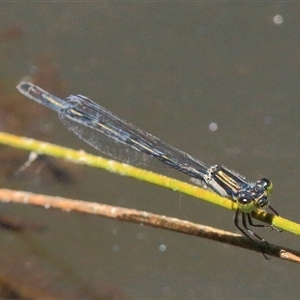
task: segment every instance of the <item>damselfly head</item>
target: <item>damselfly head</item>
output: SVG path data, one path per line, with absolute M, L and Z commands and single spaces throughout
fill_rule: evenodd
M 269 197 L 272 191 L 273 187 L 273 185 L 271 181 L 265 178 L 262 179 L 256 182 L 250 187 L 250 185 L 247 189 L 243 190 L 240 190 L 237 197 L 237 203 L 240 210 L 245 213 L 249 213 L 257 208 L 263 208 L 269 205 Z
M 273 184 L 269 179 L 263 178 L 261 180 L 257 181 L 257 185 L 262 187 L 266 192 L 268 196 L 272 193 L 273 189 Z
M 257 207 L 262 208 L 263 208 L 269 204 L 269 197 L 273 190 L 273 185 L 271 181 L 265 178 L 263 178 L 255 183 L 255 188 L 257 195 L 255 200 Z

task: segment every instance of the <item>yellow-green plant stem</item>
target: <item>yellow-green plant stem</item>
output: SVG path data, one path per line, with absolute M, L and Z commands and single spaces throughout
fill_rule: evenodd
M 22 137 L 0 132 L 0 143 L 10 146 L 23 149 L 41 154 L 62 158 L 78 164 L 82 164 L 100 168 L 107 170 L 107 171 L 149 182 L 161 186 L 201 199 L 228 209 L 235 210 L 236 208 L 236 204 L 230 200 L 220 196 L 215 193 L 203 188 L 186 183 L 166 176 L 142 169 L 134 167 L 130 165 L 101 157 L 89 154 L 83 151 L 77 151 L 45 142 L 38 141 L 33 139 Z M 253 215 L 258 219 L 273 225 L 278 228 L 295 234 L 300 236 L 300 225 L 294 222 L 288 220 L 281 217 L 268 214 L 261 210 L 259 210 Z

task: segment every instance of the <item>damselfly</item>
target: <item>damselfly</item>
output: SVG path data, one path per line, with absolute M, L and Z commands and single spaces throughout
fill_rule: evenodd
M 195 182 L 199 182 L 205 187 L 215 192 L 220 195 L 228 198 L 237 203 L 238 207 L 235 214 L 234 221 L 235 225 L 244 235 L 250 239 L 254 236 L 261 241 L 266 241 L 249 228 L 249 226 L 262 227 L 269 227 L 271 226 L 260 224 L 254 224 L 252 221 L 251 213 L 259 208 L 264 209 L 268 207 L 274 214 L 279 215 L 269 204 L 269 197 L 272 191 L 273 186 L 270 180 L 264 178 L 253 183 L 246 182 L 245 178 L 221 165 L 217 165 L 209 166 L 199 160 L 184 152 L 173 147 L 154 136 L 140 129 L 120 118 L 91 100 L 81 95 L 71 95 L 65 99 L 61 99 L 51 94 L 37 86 L 29 82 L 22 82 L 16 87 L 22 94 L 33 100 L 57 112 L 61 121 L 80 138 L 95 148 L 107 154 L 111 155 L 110 151 L 105 151 L 102 145 L 99 144 L 98 135 L 103 134 L 119 144 L 126 145 L 137 151 L 155 158 L 160 161 L 190 176 Z M 240 215 L 242 220 L 242 227 L 240 224 Z

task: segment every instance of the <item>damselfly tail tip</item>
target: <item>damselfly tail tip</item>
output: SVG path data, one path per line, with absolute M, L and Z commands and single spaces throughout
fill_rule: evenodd
M 16 87 L 20 92 L 24 94 L 24 92 L 26 93 L 33 85 L 34 84 L 30 82 L 31 80 L 31 78 L 29 77 L 25 77 L 25 79 L 24 77 Z

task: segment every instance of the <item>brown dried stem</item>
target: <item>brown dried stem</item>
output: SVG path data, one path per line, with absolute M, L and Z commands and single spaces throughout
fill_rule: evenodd
M 252 241 L 243 236 L 211 227 L 161 215 L 152 214 L 148 212 L 101 204 L 77 200 L 68 199 L 60 197 L 47 196 L 20 191 L 16 191 L 5 189 L 0 189 L 0 200 L 3 202 L 27 204 L 47 208 L 58 209 L 69 212 L 78 212 L 82 213 L 93 214 L 104 217 L 116 219 L 124 221 L 139 223 L 150 226 L 174 231 L 213 240 L 251 250 L 263 253 L 272 256 L 298 263 L 300 263 L 300 252 L 279 246 L 258 241 Z

